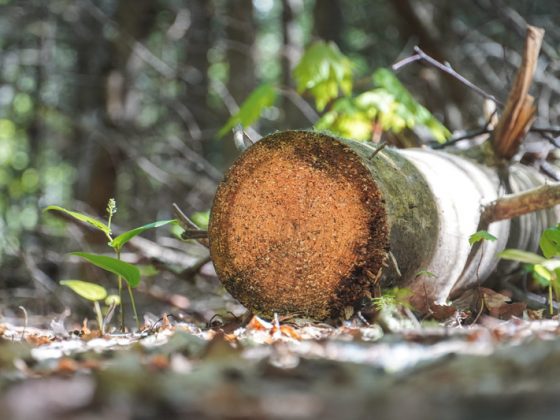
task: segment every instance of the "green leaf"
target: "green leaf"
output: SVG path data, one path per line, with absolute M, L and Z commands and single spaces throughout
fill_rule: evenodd
M 191 220 L 201 229 L 206 230 L 208 227 L 210 215 L 210 211 L 208 210 L 206 211 L 196 212 L 191 215 Z
M 412 129 L 416 125 L 422 125 L 427 128 L 438 142 L 443 143 L 451 134 L 448 129 L 435 118 L 426 108 L 419 104 L 404 86 L 400 82 L 394 73 L 390 70 L 386 68 L 380 68 L 373 73 L 373 80 L 375 85 L 393 96 L 396 106 L 391 111 L 391 116 L 397 116 L 404 121 L 407 127 Z
M 550 278 L 549 276 L 545 277 L 542 276 L 537 272 L 533 269 L 531 271 L 533 280 L 538 284 L 543 287 L 547 287 L 551 286 Z M 532 268 L 535 266 L 531 266 Z
M 484 229 L 473 234 L 469 237 L 469 243 L 471 246 L 478 242 L 484 240 L 495 241 L 498 239 L 497 238 L 486 231 Z
M 535 264 L 533 268 L 534 272 L 540 277 L 539 280 L 545 285 L 549 285 L 552 281 L 553 277 L 553 273 L 547 269 L 547 268 L 540 264 Z M 543 283 L 542 280 L 546 280 Z
M 132 287 L 136 287 L 140 281 L 140 270 L 135 266 L 111 257 L 83 252 L 74 252 L 70 255 L 75 255 L 85 259 L 95 265 L 107 271 L 111 272 L 124 278 L 127 283 Z
M 100 230 L 106 234 L 110 236 L 111 230 L 107 225 L 100 221 L 92 217 L 83 214 L 78 212 L 68 210 L 59 206 L 53 206 L 55 205 L 46 207 L 43 211 L 59 211 L 64 213 L 78 220 L 86 223 Z
M 371 139 L 372 131 L 372 120 L 367 114 L 357 107 L 355 101 L 351 98 L 343 97 L 336 100 L 333 104 L 330 111 L 325 113 L 314 125 L 315 129 L 323 131 L 329 131 L 336 135 L 346 138 L 350 138 L 359 141 L 366 141 Z
M 97 301 L 105 299 L 107 297 L 107 293 L 106 289 L 102 286 L 93 283 L 80 280 L 64 280 L 59 282 L 60 284 L 68 287 L 80 296 L 88 300 L 93 301 Z
M 553 271 L 560 269 L 560 260 L 556 259 L 549 259 L 542 263 L 542 264 L 546 269 L 552 272 Z
M 541 236 L 540 241 L 540 247 L 543 253 L 546 258 L 551 258 L 555 256 L 560 256 L 560 230 L 557 226 L 553 228 L 549 228 L 544 230 Z
M 508 260 L 516 261 L 525 263 L 534 264 L 544 264 L 547 260 L 543 257 L 534 253 L 524 251 L 516 249 L 507 249 L 497 255 L 501 258 Z
M 311 93 L 315 99 L 317 109 L 321 112 L 331 100 L 339 96 L 339 91 L 348 97 L 351 93 L 352 89 L 352 62 L 343 54 L 333 42 L 327 43 L 320 41 L 314 43 L 307 49 L 299 62 L 295 67 L 293 71 L 293 76 L 296 83 L 296 87 L 299 93 L 307 91 Z
M 239 124 L 245 127 L 249 126 L 260 117 L 261 114 L 264 109 L 273 105 L 277 97 L 277 93 L 276 89 L 273 85 L 265 83 L 256 88 L 243 103 L 237 113 L 231 116 L 224 126 L 219 131 L 218 136 L 222 137 L 234 127 Z
M 177 221 L 174 219 L 170 220 L 158 221 L 151 223 L 147 224 L 123 233 L 118 236 L 112 241 L 108 244 L 112 247 L 119 251 L 120 251 L 125 244 L 134 237 L 142 233 L 147 230 L 163 226 Z
M 121 303 L 120 297 L 117 295 L 110 295 L 108 296 L 107 296 L 104 303 L 108 306 L 116 305 L 120 305 Z
M 450 136 L 450 132 L 425 108 L 418 103 L 390 70 L 382 68 L 374 72 L 373 79 L 377 87 L 366 91 L 353 98 L 343 97 L 336 100 L 329 111 L 323 115 L 315 125 L 317 129 L 330 131 L 337 135 L 363 141 L 371 140 L 375 123 L 379 125 L 382 130 L 399 133 L 406 128 L 412 129 L 418 125 L 426 127 L 437 141 L 443 142 Z
M 425 276 L 428 277 L 433 278 L 437 278 L 437 275 L 432 272 L 425 270 L 419 270 L 415 275 L 415 277 Z

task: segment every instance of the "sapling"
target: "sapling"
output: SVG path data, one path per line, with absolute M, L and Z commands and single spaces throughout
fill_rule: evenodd
M 115 237 L 114 237 L 111 226 L 113 216 L 117 211 L 116 201 L 112 197 L 107 204 L 107 223 L 100 221 L 93 217 L 77 212 L 68 210 L 59 206 L 49 206 L 44 211 L 60 211 L 103 232 L 109 241 L 108 246 L 113 249 L 116 258 L 91 253 L 79 252 L 74 252 L 70 254 L 78 256 L 99 267 L 116 275 L 118 284 L 119 296 L 120 318 L 121 330 L 125 331 L 124 318 L 124 311 L 122 302 L 123 288 L 123 281 L 125 281 L 128 291 L 135 321 L 138 329 L 140 329 L 140 324 L 132 289 L 136 287 L 140 282 L 141 278 L 140 271 L 135 265 L 121 261 L 121 252 L 125 244 L 133 238 L 138 235 L 149 229 L 160 227 L 175 222 L 175 219 L 153 222 L 125 232 Z

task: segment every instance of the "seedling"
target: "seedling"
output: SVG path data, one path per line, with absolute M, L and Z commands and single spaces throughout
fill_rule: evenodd
M 540 240 L 540 246 L 543 256 L 530 252 L 514 249 L 507 249 L 498 255 L 504 259 L 525 263 L 533 276 L 533 279 L 543 286 L 548 288 L 549 314 L 553 315 L 553 293 L 558 301 L 560 297 L 560 259 L 556 258 L 560 256 L 560 224 L 555 227 L 546 229 L 542 234 Z
M 476 232 L 469 237 L 469 244 L 472 246 L 478 242 L 485 240 L 494 241 L 498 240 L 497 239 L 496 237 L 484 230 L 481 230 Z
M 121 252 L 125 244 L 133 238 L 147 230 L 163 226 L 175 222 L 175 219 L 170 220 L 158 221 L 141 226 L 123 233 L 114 238 L 111 227 L 112 217 L 117 211 L 116 203 L 114 199 L 110 199 L 107 208 L 107 223 L 98 220 L 93 217 L 57 206 L 49 206 L 43 211 L 59 211 L 64 213 L 79 221 L 86 223 L 103 232 L 109 241 L 108 246 L 113 249 L 116 258 L 91 253 L 79 252 L 74 252 L 70 254 L 87 260 L 88 262 L 116 275 L 118 284 L 119 296 L 120 318 L 121 330 L 125 331 L 124 318 L 124 308 L 122 304 L 123 286 L 123 280 L 125 281 L 130 298 L 134 318 L 138 329 L 140 329 L 140 324 L 132 289 L 138 286 L 141 279 L 140 270 L 132 264 L 121 261 Z
M 372 302 L 375 308 L 379 311 L 386 309 L 399 308 L 406 308 L 410 309 L 411 307 L 409 300 L 413 293 L 410 289 L 406 288 L 398 288 L 396 287 L 386 291 L 383 295 L 378 297 L 372 298 Z

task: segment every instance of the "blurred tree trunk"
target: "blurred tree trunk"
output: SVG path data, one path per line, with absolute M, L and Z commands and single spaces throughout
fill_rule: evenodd
M 78 71 L 89 76 L 88 87 L 79 92 L 78 102 L 82 114 L 97 113 L 101 116 L 99 123 L 104 127 L 100 135 L 91 138 L 87 146 L 85 159 L 89 164 L 79 183 L 77 196 L 86 202 L 94 212 L 100 215 L 104 214 L 108 199 L 115 196 L 119 163 L 124 157 L 117 140 L 106 137 L 105 133 L 118 132 L 126 132 L 137 113 L 134 100 L 130 87 L 130 82 L 138 68 L 139 60 L 133 53 L 134 41 L 141 41 L 149 34 L 155 17 L 154 3 L 150 0 L 119 0 L 113 20 L 117 26 L 117 35 L 111 42 L 103 39 L 96 43 L 98 55 L 90 48 L 92 40 L 99 38 L 103 28 L 103 22 L 99 18 L 101 11 L 94 10 L 95 18 L 84 42 L 88 44 L 89 48 L 78 48 Z M 87 135 L 83 131 L 78 130 L 77 136 Z M 91 4 L 90 8 L 97 7 Z
M 192 115 L 197 128 L 202 132 L 211 128 L 213 116 L 208 111 L 209 76 L 208 72 L 210 64 L 208 57 L 208 52 L 211 48 L 213 43 L 212 28 L 212 22 L 214 18 L 214 9 L 212 1 L 204 0 L 191 0 L 187 3 L 190 16 L 190 25 L 186 34 L 186 62 L 185 60 L 186 69 L 185 73 L 190 83 L 186 87 L 183 101 L 188 110 Z M 193 140 L 201 140 L 202 138 Z
M 44 87 L 45 77 L 45 68 L 48 62 L 49 50 L 47 47 L 46 33 L 44 31 L 37 36 L 35 42 L 35 46 L 39 58 L 36 66 L 34 78 L 36 83 L 32 94 L 33 110 L 33 115 L 27 128 L 27 132 L 29 141 L 29 145 L 30 167 L 38 170 L 40 161 L 42 128 L 42 118 L 40 110 L 42 106 L 42 92 Z M 41 19 L 48 20 L 48 10 L 43 4 L 37 8 Z
M 453 5 L 444 1 L 438 1 L 425 4 L 408 0 L 394 0 L 392 4 L 400 18 L 400 33 L 404 40 L 414 39 L 417 44 L 428 54 L 440 62 L 452 61 L 452 52 L 455 48 L 452 28 L 448 27 L 452 21 Z M 467 88 L 452 77 L 441 73 L 432 68 L 422 70 L 421 76 L 426 82 L 431 94 L 425 96 L 429 102 L 426 106 L 434 112 L 443 114 L 445 118 L 444 123 L 452 129 L 462 129 L 465 125 L 461 112 L 467 102 L 472 99 Z
M 227 2 L 226 15 L 226 59 L 229 66 L 229 73 L 227 87 L 230 94 L 237 104 L 241 104 L 256 86 L 256 78 L 255 69 L 256 65 L 254 54 L 256 35 L 256 24 L 254 18 L 254 10 L 252 0 L 239 0 Z M 224 164 L 227 168 L 238 154 L 238 153 L 230 137 L 224 144 Z
M 326 41 L 333 41 L 339 46 L 341 46 L 342 40 L 343 18 L 342 9 L 340 0 L 316 0 L 313 11 L 313 35 Z
M 291 73 L 301 56 L 303 47 L 297 43 L 296 31 L 300 30 L 296 18 L 297 14 L 302 12 L 303 8 L 303 4 L 301 0 L 282 0 L 282 46 L 281 53 L 282 85 L 286 87 L 293 86 Z M 281 108 L 284 112 L 284 128 L 308 128 L 312 123 L 303 114 L 301 110 L 296 106 L 292 100 L 283 95 Z
M 81 145 L 77 168 L 78 172 L 75 186 L 74 195 L 77 199 L 88 203 L 97 210 L 102 210 L 96 204 L 92 203 L 90 190 L 97 181 L 92 178 L 99 169 L 94 168 L 102 141 L 97 133 L 92 133 L 78 122 L 85 120 L 100 119 L 100 113 L 105 108 L 104 77 L 104 70 L 109 66 L 108 41 L 103 37 L 98 35 L 102 32 L 102 23 L 97 20 L 86 9 L 80 8 L 80 15 L 72 29 L 75 29 L 74 48 L 77 54 L 76 72 L 79 76 L 74 98 L 74 111 L 78 123 L 74 127 L 74 133 L 75 143 Z

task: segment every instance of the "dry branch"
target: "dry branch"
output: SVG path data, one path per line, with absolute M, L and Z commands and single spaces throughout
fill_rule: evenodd
M 192 239 L 196 240 L 202 245 L 208 248 L 209 246 L 208 239 L 208 235 L 207 231 L 201 229 L 180 209 L 176 203 L 173 203 L 173 209 L 176 217 L 180 225 L 183 227 L 184 231 L 181 236 L 184 239 Z
M 520 193 L 507 195 L 496 200 L 484 207 L 481 217 L 481 223 L 490 223 L 502 220 L 507 220 L 540 210 L 551 208 L 560 204 L 560 183 L 555 183 L 551 184 L 546 184 L 536 188 Z
M 521 67 L 519 69 L 513 86 L 509 94 L 504 111 L 498 122 L 497 126 L 493 134 L 493 148 L 496 155 L 501 158 L 510 159 L 516 154 L 523 139 L 530 127 L 535 117 L 536 108 L 534 104 L 534 98 L 528 94 L 536 68 L 539 53 L 544 33 L 543 29 L 528 25 L 525 43 Z

